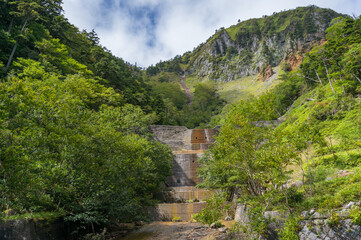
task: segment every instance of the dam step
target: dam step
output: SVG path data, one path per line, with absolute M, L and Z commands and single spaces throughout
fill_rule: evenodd
M 199 167 L 198 160 L 214 141 L 213 136 L 217 135 L 217 130 L 213 129 L 189 129 L 185 127 L 175 126 L 169 126 L 153 125 L 149 127 L 155 139 L 169 146 L 172 150 L 174 155 L 173 164 L 172 175 L 167 179 L 166 184 L 168 187 L 167 191 L 163 192 L 161 199 L 168 203 L 162 203 L 151 209 L 151 215 L 154 221 L 171 221 L 175 219 L 185 221 L 190 221 L 195 213 L 199 213 L 206 205 L 205 200 L 215 194 L 211 191 L 195 188 L 195 186 L 202 181 L 198 176 L 197 169 Z
M 202 209 L 206 206 L 206 202 L 196 202 L 192 203 L 166 203 L 158 204 L 155 208 L 151 210 L 151 214 L 153 218 L 153 220 L 158 221 L 176 221 L 174 220 L 181 221 L 190 221 L 196 213 L 200 213 Z

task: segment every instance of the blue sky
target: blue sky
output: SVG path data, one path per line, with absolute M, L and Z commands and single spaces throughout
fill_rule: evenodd
M 312 4 L 326 8 L 330 8 L 338 12 L 359 16 L 361 12 L 361 0 L 315 0 L 311 1 L 305 0 L 239 0 L 89 0 L 63 0 L 63 7 L 67 18 L 80 29 L 94 30 L 99 34 L 101 44 L 109 49 L 114 54 L 133 64 L 144 67 L 155 64 L 161 60 L 166 60 L 184 52 L 193 50 L 193 48 L 204 42 L 220 27 L 228 27 L 237 23 L 238 19 L 243 20 L 260 17 L 264 15 L 271 15 L 272 13 Z

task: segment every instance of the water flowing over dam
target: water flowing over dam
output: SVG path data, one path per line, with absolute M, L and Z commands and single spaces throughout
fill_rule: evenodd
M 202 155 L 214 141 L 213 136 L 217 135 L 217 130 L 213 129 L 189 129 L 185 127 L 177 126 L 151 125 L 150 129 L 154 135 L 155 139 L 169 146 L 172 150 L 174 155 L 172 175 L 167 179 L 166 184 L 168 188 L 166 193 L 167 199 L 166 203 L 159 204 L 153 212 L 154 220 L 168 220 L 179 219 L 183 221 L 189 221 L 194 213 L 199 213 L 206 204 L 204 200 L 214 194 L 210 191 L 194 187 L 200 182 L 197 172 L 198 165 L 198 160 Z

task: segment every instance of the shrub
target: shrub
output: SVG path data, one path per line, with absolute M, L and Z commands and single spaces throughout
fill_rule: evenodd
M 172 221 L 175 222 L 180 222 L 181 221 L 181 217 L 177 216 L 175 217 L 173 217 Z
M 215 228 L 221 228 L 223 226 L 221 222 L 219 221 L 214 222 L 215 224 Z
M 297 190 L 296 188 L 292 187 L 290 188 L 288 188 L 286 193 L 288 198 L 288 202 L 290 206 L 291 207 L 295 207 L 295 205 L 302 202 L 304 197 L 302 193 L 298 191 Z
M 349 217 L 352 219 L 352 223 L 356 224 L 361 226 L 361 208 L 358 206 L 352 206 L 352 207 L 349 213 Z
M 312 176 L 313 183 L 321 182 L 326 180 L 326 178 L 334 172 L 334 169 L 332 168 L 321 165 L 320 165 L 313 169 L 310 169 Z
M 215 222 L 222 217 L 223 213 L 230 207 L 226 205 L 224 205 L 225 198 L 223 194 L 216 194 L 211 198 L 207 200 L 207 204 L 205 208 L 198 214 L 196 214 L 192 217 L 196 220 L 202 223 L 210 225 L 211 224 Z
M 299 218 L 292 215 L 286 219 L 284 227 L 281 231 L 279 235 L 280 238 L 278 239 L 283 240 L 299 240 L 297 232 L 298 233 L 300 229 L 299 228 L 299 223 L 298 223 L 300 219 Z
M 266 238 L 267 232 L 267 226 L 270 224 L 271 220 L 264 217 L 264 210 L 261 204 L 255 204 L 254 206 L 250 207 L 248 212 L 247 214 L 250 220 L 250 225 L 253 231 L 262 236 L 265 236 Z
M 292 69 L 292 67 L 290 63 L 288 62 L 282 62 L 280 66 L 282 70 L 286 72 L 290 72 Z
M 340 219 L 340 217 L 337 213 L 333 212 L 332 212 L 330 217 L 327 219 L 327 223 L 331 228 L 336 226 L 340 224 L 341 217 Z

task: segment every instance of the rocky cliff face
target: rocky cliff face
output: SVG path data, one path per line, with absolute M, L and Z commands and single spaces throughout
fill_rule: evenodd
M 285 60 L 290 62 L 301 55 L 308 51 L 314 45 L 322 41 L 325 37 L 325 31 L 330 25 L 332 19 L 341 15 L 329 9 L 322 9 L 314 6 L 306 7 L 274 14 L 271 16 L 258 19 L 252 19 L 238 24 L 226 29 L 222 28 L 215 33 L 207 42 L 196 49 L 193 53 L 187 69 L 187 74 L 192 74 L 200 78 L 205 78 L 222 82 L 229 81 L 245 76 L 258 74 L 270 67 L 275 67 Z
M 328 212 L 319 213 L 313 209 L 309 211 L 305 211 L 301 213 L 300 218 L 301 219 L 298 223 L 299 226 L 297 232 L 298 238 L 301 240 L 361 240 L 361 226 L 356 224 L 350 217 L 350 209 L 354 206 L 360 206 L 360 203 L 350 202 L 341 209 L 339 209 Z M 258 239 L 271 240 L 275 240 L 279 239 L 279 230 L 285 226 L 285 220 L 289 214 L 288 212 L 270 211 L 264 212 L 264 217 L 270 220 L 269 224 L 266 229 L 266 236 L 259 236 Z M 250 221 L 248 214 L 249 209 L 246 205 L 238 204 L 236 208 L 235 216 L 235 220 L 242 225 L 248 225 Z

